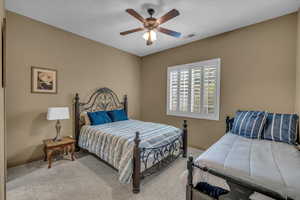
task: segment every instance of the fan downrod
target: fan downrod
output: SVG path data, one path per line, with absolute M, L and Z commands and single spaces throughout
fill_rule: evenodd
M 147 9 L 147 11 L 151 17 L 152 17 L 155 12 L 156 11 L 152 8 L 148 8 L 150 9 Z

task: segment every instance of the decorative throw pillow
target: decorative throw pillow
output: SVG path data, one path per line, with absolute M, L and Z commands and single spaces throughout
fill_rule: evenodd
M 237 111 L 235 116 L 231 133 L 235 134 L 249 138 L 256 139 L 260 139 L 266 119 L 266 114 L 265 112 L 257 111 Z
M 84 122 L 84 125 L 91 125 L 91 123 L 88 115 L 87 112 L 82 112 L 81 114 L 80 112 L 80 117 L 82 122 Z
M 106 111 L 98 111 L 96 112 L 89 112 L 87 113 L 91 122 L 91 125 L 98 125 L 106 123 L 112 122 L 112 121 L 108 115 Z
M 296 144 L 297 138 L 298 119 L 299 119 L 298 115 L 294 114 L 286 114 L 268 113 L 266 123 L 265 129 L 263 133 L 263 139 L 276 141 L 280 142 L 284 142 L 290 144 Z
M 128 120 L 128 116 L 127 115 L 123 109 L 119 110 L 116 110 L 108 111 L 108 114 L 112 121 L 114 122 L 119 121 Z

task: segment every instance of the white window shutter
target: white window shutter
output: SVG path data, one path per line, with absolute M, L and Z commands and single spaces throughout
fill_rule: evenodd
M 201 113 L 201 106 L 202 98 L 201 100 L 202 86 L 202 79 L 203 79 L 202 75 L 203 71 L 202 67 L 196 67 L 190 70 L 192 71 L 191 75 L 191 112 L 197 113 Z
M 210 67 L 204 67 L 204 86 L 203 91 L 204 89 L 203 95 L 204 99 L 203 106 L 203 113 L 206 114 L 213 114 L 216 108 L 214 107 L 216 106 L 215 104 L 216 86 L 216 67 L 212 67 L 208 66 Z
M 183 69 L 179 71 L 180 75 L 179 76 L 179 111 L 182 112 L 186 112 L 190 109 L 188 109 L 189 101 L 188 103 L 189 95 L 189 70 L 187 69 Z
M 219 120 L 219 105 L 220 83 L 220 59 L 214 59 L 212 60 L 204 61 L 200 62 L 177 66 L 168 68 L 168 85 L 167 92 L 168 90 L 167 99 L 168 102 L 167 107 L 167 114 L 170 115 L 199 118 Z
M 177 111 L 178 103 L 178 85 L 178 71 L 171 71 L 170 74 L 170 82 L 169 86 L 170 96 L 169 105 L 170 111 Z

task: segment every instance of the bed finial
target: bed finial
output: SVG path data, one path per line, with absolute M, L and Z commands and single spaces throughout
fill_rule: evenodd
M 124 95 L 123 106 L 124 110 L 127 116 L 128 116 L 128 98 L 126 94 Z
M 230 131 L 231 127 L 230 121 L 230 117 L 228 116 L 226 116 L 226 133 Z
M 182 121 L 184 122 L 183 125 L 184 128 L 187 128 L 187 120 Z
M 183 157 L 186 158 L 187 156 L 188 138 L 186 137 L 188 137 L 187 135 L 188 131 L 187 126 L 188 126 L 187 124 L 187 120 L 184 120 L 183 123 L 183 130 L 182 134 L 183 142 Z
M 135 133 L 134 143 L 133 160 L 133 170 L 134 168 L 133 175 L 133 180 L 132 184 L 133 188 L 133 193 L 139 193 L 140 191 L 140 179 L 141 181 L 140 172 L 141 163 L 140 156 L 140 150 L 139 145 L 141 140 L 140 139 L 140 133 L 138 132 Z
M 75 112 L 75 131 L 76 147 L 76 151 L 79 151 L 79 147 L 78 143 L 80 131 L 80 112 L 79 103 L 80 105 L 79 100 L 80 100 L 79 95 L 77 92 L 75 95 L 75 102 L 74 106 Z
M 187 168 L 190 172 L 191 169 L 193 169 L 193 156 L 190 155 L 188 158 L 187 164 Z
M 138 131 L 135 133 L 135 137 L 134 141 L 136 145 L 139 145 L 140 141 L 140 133 Z

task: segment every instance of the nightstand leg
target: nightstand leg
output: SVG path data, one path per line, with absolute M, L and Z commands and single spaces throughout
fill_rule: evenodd
M 73 162 L 74 160 L 74 158 L 75 146 L 76 145 L 72 144 L 71 151 L 71 158 Z
M 69 153 L 69 147 L 67 145 L 65 148 L 65 155 L 68 155 Z
M 47 152 L 48 164 L 48 168 L 51 168 L 52 160 L 52 150 L 50 150 Z
M 47 150 L 45 146 L 43 150 L 44 150 L 44 161 L 47 161 Z

